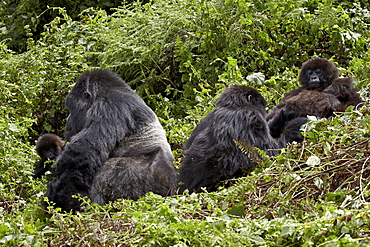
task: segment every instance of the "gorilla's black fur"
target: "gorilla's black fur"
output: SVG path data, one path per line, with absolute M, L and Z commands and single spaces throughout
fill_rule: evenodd
M 267 116 L 268 123 L 271 131 L 271 135 L 276 138 L 280 136 L 282 130 L 287 123 L 292 119 L 298 117 L 305 117 L 311 115 L 321 117 L 329 117 L 333 115 L 333 112 L 341 111 L 345 111 L 349 105 L 358 105 L 361 101 L 358 91 L 352 87 L 353 78 L 344 78 L 338 79 L 339 71 L 337 67 L 331 62 L 324 58 L 316 57 L 304 62 L 299 76 L 299 80 L 302 86 L 287 93 L 281 101 Z
M 57 206 L 65 210 L 81 210 L 79 201 L 71 196 L 76 194 L 87 196 L 94 202 L 101 204 L 120 198 L 136 199 L 150 191 L 164 196 L 172 195 L 176 188 L 176 174 L 173 163 L 173 157 L 163 129 L 155 114 L 135 92 L 116 74 L 106 69 L 94 69 L 81 75 L 66 99 L 66 105 L 70 112 L 66 127 L 65 137 L 70 143 L 66 145 L 64 150 L 57 160 L 55 166 L 55 179 L 48 184 L 46 196 Z
M 180 193 L 187 189 L 191 192 L 200 192 L 202 187 L 206 187 L 207 191 L 215 191 L 219 182 L 223 180 L 242 176 L 248 170 L 257 164 L 241 151 L 234 141 L 235 140 L 241 141 L 251 146 L 267 151 L 271 154 L 278 154 L 280 149 L 285 147 L 286 143 L 296 140 L 301 140 L 302 136 L 299 132 L 299 126 L 305 122 L 306 118 L 298 118 L 291 121 L 285 129 L 283 135 L 278 141 L 271 137 L 269 132 L 269 128 L 266 121 L 266 102 L 260 93 L 254 89 L 246 86 L 238 86 L 234 85 L 224 90 L 216 104 L 216 108 L 208 114 L 205 118 L 201 120 L 184 146 L 184 157 L 179 173 Z
M 46 173 L 46 172 L 51 170 L 51 167 L 53 163 L 56 159 L 61 153 L 64 147 L 65 143 L 60 137 L 54 134 L 44 134 L 38 138 L 36 145 L 36 150 L 41 159 L 40 159 L 35 168 L 35 169 L 33 177 L 35 178 L 39 178 Z

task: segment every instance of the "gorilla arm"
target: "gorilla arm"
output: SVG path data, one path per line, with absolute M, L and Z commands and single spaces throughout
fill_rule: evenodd
M 341 103 L 333 94 L 311 90 L 302 90 L 298 95 L 288 98 L 281 103 L 273 110 L 274 116 L 268 122 L 270 129 L 271 135 L 275 138 L 279 137 L 283 129 L 289 121 L 295 118 L 301 117 L 305 117 L 309 115 L 328 118 L 336 111 L 340 110 Z
M 280 113 L 281 111 L 285 106 L 287 102 L 287 100 L 299 94 L 300 94 L 301 91 L 305 89 L 303 87 L 299 87 L 301 88 L 294 89 L 288 92 L 284 97 L 279 104 L 278 104 L 267 114 L 266 119 L 268 121 L 272 119 L 276 115 Z
M 341 78 L 336 80 L 329 86 L 324 90 L 323 91 L 324 93 L 333 94 L 340 102 L 340 106 L 337 110 L 344 112 L 347 108 L 347 107 L 351 105 L 356 106 L 362 102 L 362 101 L 359 94 L 358 95 L 358 90 L 352 86 L 353 80 L 352 78 Z

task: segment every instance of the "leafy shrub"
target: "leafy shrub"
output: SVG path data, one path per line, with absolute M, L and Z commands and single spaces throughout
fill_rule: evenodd
M 356 246 L 369 244 L 369 170 L 368 166 L 370 126 L 369 121 L 369 22 L 368 3 L 363 1 L 270 1 L 222 0 L 202 1 L 188 0 L 166 1 L 158 0 L 147 4 L 135 3 L 119 8 L 112 14 L 93 9 L 85 10 L 76 21 L 64 9 L 58 8 L 58 16 L 43 28 L 40 39 L 36 39 L 31 27 L 26 26 L 27 50 L 19 55 L 10 50 L 6 39 L 0 42 L 0 192 L 0 243 L 7 246 L 57 246 L 61 245 L 82 246 L 91 245 L 112 246 L 116 245 L 139 246 L 144 245 L 211 246 L 338 246 L 343 245 Z M 70 215 L 53 208 L 41 209 L 40 205 L 48 179 L 34 180 L 30 177 L 37 157 L 34 151 L 34 141 L 41 133 L 50 132 L 62 135 L 67 113 L 63 101 L 79 74 L 91 67 L 105 67 L 119 73 L 145 100 L 155 111 L 164 127 L 176 158 L 176 166 L 180 165 L 182 154 L 181 147 L 199 121 L 212 109 L 221 91 L 230 84 L 244 84 L 258 89 L 266 99 L 270 108 L 280 100 L 284 93 L 298 86 L 298 72 L 301 63 L 313 56 L 328 57 L 342 69 L 341 76 L 354 76 L 364 102 L 364 107 L 352 108 L 330 120 L 312 119 L 307 126 L 311 131 L 305 133 L 306 141 L 301 145 L 289 145 L 278 157 L 266 157 L 250 175 L 227 182 L 232 185 L 213 193 L 187 194 L 164 198 L 150 193 L 138 201 L 120 200 L 101 207 L 85 200 L 87 212 Z M 0 26 L 8 21 L 0 17 Z
M 0 60 L 0 65 L 3 69 L 0 78 L 0 82 L 2 82 L 2 89 L 6 92 L 0 96 L 0 100 L 4 102 L 6 107 L 13 109 L 11 113 L 13 117 L 24 116 L 30 117 L 36 120 L 30 130 L 30 135 L 33 140 L 43 133 L 48 132 L 53 132 L 58 134 L 62 134 L 66 118 L 68 114 L 64 106 L 64 100 L 76 78 L 87 66 L 84 62 L 83 56 L 85 48 L 79 42 L 78 36 L 85 31 L 76 29 L 76 25 L 68 16 L 64 15 L 63 25 L 61 18 L 56 18 L 53 22 L 48 25 L 47 32 L 44 39 L 36 43 L 31 39 L 29 39 L 29 51 L 21 54 L 11 56 L 11 53 L 3 43 L 2 47 L 4 56 L 10 57 L 8 60 Z
M 25 26 L 29 26 L 32 31 L 33 35 L 36 39 L 40 38 L 41 34 L 44 30 L 44 25 L 50 22 L 59 15 L 59 11 L 52 7 L 64 7 L 69 15 L 75 20 L 77 20 L 79 15 L 82 11 L 91 7 L 100 8 L 105 10 L 109 13 L 112 13 L 111 8 L 118 7 L 122 2 L 117 0 L 79 1 L 63 0 L 41 1 L 40 0 L 34 1 L 25 0 L 20 2 L 12 0 L 5 0 L 0 8 L 0 19 L 1 17 L 0 27 L 3 26 L 3 34 L 1 35 L 1 39 L 5 39 L 9 38 L 8 44 L 10 48 L 16 51 L 21 52 L 25 51 L 27 47 L 27 30 L 23 30 Z
M 179 107 L 183 106 L 182 98 L 194 100 L 195 94 L 194 88 L 200 90 L 199 85 L 213 89 L 227 69 L 230 57 L 236 59 L 239 72 L 242 76 L 259 72 L 269 78 L 280 74 L 292 67 L 299 68 L 302 62 L 315 55 L 334 58 L 341 66 L 347 66 L 349 57 L 364 57 L 366 52 L 368 33 L 364 32 L 368 24 L 366 17 L 368 12 L 359 5 L 354 4 L 349 10 L 341 5 L 329 2 L 319 3 L 315 1 L 303 2 L 287 2 L 277 3 L 268 1 L 251 3 L 245 0 L 225 1 L 181 1 L 165 2 L 157 1 L 152 4 L 130 7 L 120 7 L 109 20 L 108 28 L 100 34 L 100 38 L 106 45 L 100 52 L 99 62 L 120 73 L 139 93 L 150 101 L 150 94 L 167 92 L 166 96 L 173 100 L 179 99 Z M 277 86 L 267 81 L 264 86 L 267 91 Z M 183 108 L 174 112 L 184 113 Z
M 176 119 L 187 117 L 189 106 L 194 107 L 197 103 L 197 92 L 207 89 L 213 98 L 219 89 L 218 84 L 246 83 L 259 89 L 269 102 L 274 103 L 278 102 L 284 93 L 297 85 L 298 68 L 302 62 L 314 55 L 329 57 L 334 56 L 333 60 L 344 66 L 348 65 L 349 58 L 354 57 L 360 61 L 367 56 L 366 47 L 369 34 L 365 31 L 368 24 L 367 11 L 358 4 L 345 5 L 331 2 L 319 3 L 315 1 L 277 3 L 268 1 L 251 3 L 245 0 L 223 1 L 158 1 L 148 4 L 135 3 L 118 8 L 111 16 L 102 11 L 87 10 L 83 13 L 80 21 L 73 21 L 64 10 L 59 9 L 59 17 L 46 26 L 41 39 L 37 41 L 29 39 L 27 52 L 0 62 L 7 72 L 1 76 L 8 83 L 17 85 L 18 89 L 10 89 L 13 93 L 21 91 L 26 99 L 18 99 L 19 104 L 28 107 L 21 109 L 32 112 L 33 116 L 39 120 L 34 128 L 38 134 L 46 131 L 61 133 L 67 113 L 63 107 L 63 100 L 71 85 L 79 73 L 89 67 L 105 67 L 119 73 L 146 101 L 160 115 L 164 111 L 157 97 L 164 97 L 174 103 L 169 109 Z M 265 79 L 258 85 L 245 77 L 260 73 Z M 28 75 L 16 73 L 20 70 L 31 71 Z M 26 28 L 28 36 L 32 38 L 32 31 Z

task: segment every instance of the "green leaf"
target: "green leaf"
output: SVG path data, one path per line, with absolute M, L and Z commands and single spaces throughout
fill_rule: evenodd
M 0 227 L 0 237 L 2 237 L 6 235 L 6 233 L 10 232 L 11 230 L 11 228 L 4 224 L 1 224 Z

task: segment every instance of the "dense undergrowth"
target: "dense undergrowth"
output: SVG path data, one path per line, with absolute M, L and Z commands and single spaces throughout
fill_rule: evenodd
M 43 32 L 37 35 L 27 26 L 23 27 L 28 36 L 26 52 L 16 53 L 8 48 L 9 40 L 0 40 L 0 213 L 0 244 L 7 246 L 261 246 L 370 246 L 370 171 L 369 164 L 370 110 L 369 99 L 370 61 L 369 4 L 363 1 L 274 1 L 220 0 L 204 1 L 186 0 L 170 1 L 158 0 L 148 4 L 133 3 L 116 9 L 109 15 L 100 10 L 87 9 L 81 14 L 79 20 L 72 20 L 64 9 L 58 8 L 59 16 L 44 27 Z M 39 206 L 45 191 L 47 179 L 33 180 L 31 176 L 37 156 L 34 150 L 35 139 L 43 133 L 50 132 L 62 135 L 67 113 L 63 101 L 79 74 L 89 68 L 104 67 L 119 73 L 144 99 L 158 115 L 165 129 L 176 159 L 176 168 L 180 165 L 182 145 L 190 135 L 197 122 L 214 107 L 214 103 L 222 89 L 231 84 L 244 84 L 254 87 L 262 93 L 271 108 L 289 90 L 298 86 L 297 75 L 302 62 L 313 56 L 328 57 L 341 68 L 341 76 L 353 76 L 364 102 L 363 107 L 351 108 L 329 120 L 311 118 L 307 125 L 304 143 L 290 145 L 277 157 L 265 158 L 249 176 L 227 182 L 230 186 L 213 193 L 187 194 L 164 198 L 150 193 L 138 201 L 122 200 L 103 206 L 94 205 L 86 201 L 88 211 L 72 215 L 53 208 L 43 209 Z M 5 22 L 0 19 L 0 31 Z

